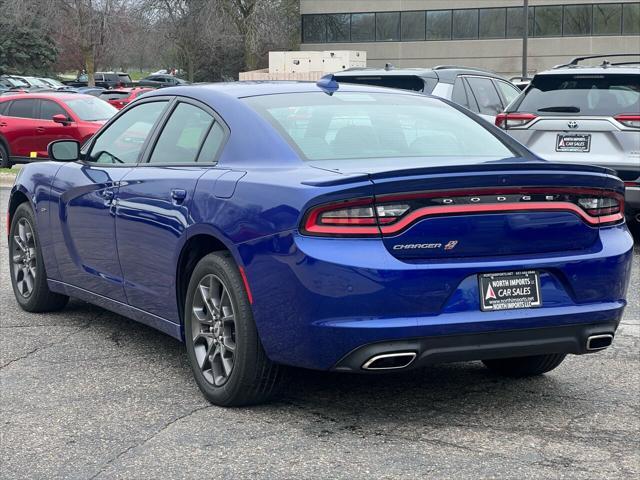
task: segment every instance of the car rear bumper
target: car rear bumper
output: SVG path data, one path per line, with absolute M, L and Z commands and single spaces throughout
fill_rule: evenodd
M 390 255 L 380 240 L 315 238 L 301 236 L 295 233 L 263 238 L 250 245 L 241 245 L 239 251 L 252 293 L 254 317 L 262 343 L 269 358 L 278 363 L 308 368 L 327 370 L 338 368 L 348 354 L 369 345 L 392 342 L 419 342 L 422 346 L 415 351 L 429 360 L 464 360 L 502 353 L 508 356 L 526 355 L 546 352 L 583 353 L 579 346 L 588 325 L 608 325 L 614 331 L 623 313 L 631 269 L 633 240 L 626 226 L 600 228 L 598 240 L 590 249 L 546 254 L 436 260 L 421 263 L 401 261 Z M 540 274 L 541 308 L 485 311 L 480 310 L 478 274 L 519 270 L 537 270 Z M 549 337 L 547 342 L 521 343 L 534 331 L 565 327 L 577 329 L 569 340 L 563 335 Z M 435 347 L 447 345 L 447 353 L 435 355 L 430 347 L 432 339 Z M 503 332 L 524 332 L 499 341 L 493 335 L 501 337 Z M 460 338 L 461 344 L 448 345 L 444 338 Z M 493 343 L 505 344 L 490 351 Z
M 384 372 L 417 368 L 431 363 L 508 358 L 535 355 L 565 353 L 579 354 L 592 353 L 607 347 L 595 343 L 593 339 L 603 338 L 609 340 L 613 340 L 619 321 L 614 319 L 609 322 L 569 325 L 556 327 L 514 330 L 484 333 L 426 337 L 368 344 L 357 348 L 338 361 L 332 369 L 345 372 Z M 391 363 L 380 363 L 384 360 L 399 358 Z M 615 318 L 617 313 L 611 312 Z

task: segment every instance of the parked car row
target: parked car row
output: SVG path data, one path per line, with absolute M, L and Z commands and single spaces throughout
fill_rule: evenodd
M 352 69 L 334 74 L 334 78 L 341 82 L 382 86 L 417 91 L 447 99 L 475 113 L 498 126 L 541 157 L 551 161 L 601 165 L 613 169 L 626 185 L 626 208 L 630 220 L 640 213 L 640 65 L 630 61 L 617 62 L 605 60 L 600 66 L 583 66 L 585 61 L 604 58 L 611 59 L 619 55 L 597 55 L 577 58 L 568 63 L 538 74 L 531 79 L 513 77 L 519 82 L 518 86 L 495 74 L 482 70 L 451 66 L 442 66 L 431 69 L 396 69 L 388 67 L 383 69 Z

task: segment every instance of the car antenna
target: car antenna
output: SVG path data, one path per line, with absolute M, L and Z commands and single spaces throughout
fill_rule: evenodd
M 331 96 L 339 89 L 339 84 L 333 74 L 328 74 L 319 79 L 316 84 L 323 92 Z

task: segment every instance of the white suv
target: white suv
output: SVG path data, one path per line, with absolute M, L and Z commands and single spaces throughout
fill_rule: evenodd
M 626 185 L 626 209 L 628 216 L 640 222 L 640 64 L 637 60 L 614 63 L 605 60 L 600 66 L 584 66 L 579 63 L 589 59 L 615 57 L 619 55 L 598 55 L 573 59 L 570 63 L 535 75 L 530 84 L 518 98 L 506 108 L 505 112 L 496 117 L 496 124 L 539 156 L 550 161 L 600 165 L 614 169 Z M 633 56 L 637 59 L 640 55 L 624 54 L 619 56 Z

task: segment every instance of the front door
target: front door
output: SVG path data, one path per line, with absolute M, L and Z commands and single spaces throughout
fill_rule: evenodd
M 191 201 L 199 178 L 209 169 L 214 168 L 218 153 L 226 134 L 226 128 L 207 107 L 184 100 L 176 102 L 158 137 L 143 163 L 131 173 L 121 185 L 118 192 L 116 225 L 118 249 L 125 280 L 126 295 L 131 305 L 174 322 L 179 323 L 178 306 L 176 299 L 176 275 L 179 247 L 190 221 Z
M 133 172 L 156 122 L 162 114 L 168 102 L 161 100 L 136 106 L 118 117 L 91 143 L 83 161 L 64 165 L 57 174 L 52 190 L 52 195 L 57 196 L 57 212 L 60 228 L 53 240 L 62 281 L 118 301 L 126 302 L 122 271 L 117 251 L 115 225 L 115 197 L 124 179 Z

